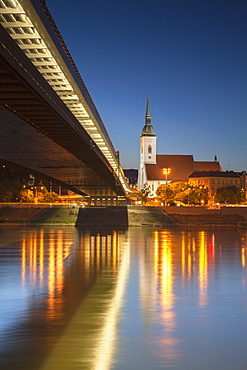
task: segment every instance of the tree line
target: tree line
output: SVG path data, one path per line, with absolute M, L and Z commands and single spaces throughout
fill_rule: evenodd
M 191 185 L 186 182 L 176 182 L 178 183 L 163 184 L 159 186 L 156 192 L 156 198 L 161 204 L 166 205 L 184 204 L 185 205 L 207 205 L 209 201 L 208 187 L 201 185 Z M 234 186 L 230 186 L 226 187 L 218 188 L 214 197 L 214 202 L 222 204 L 239 204 L 245 201 L 245 195 L 243 191 Z M 144 203 L 148 203 L 151 192 L 150 185 L 149 187 L 146 183 L 139 193 L 140 200 Z

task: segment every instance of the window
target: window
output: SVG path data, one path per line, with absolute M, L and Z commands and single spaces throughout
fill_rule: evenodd
M 148 147 L 148 153 L 151 154 L 152 152 L 152 146 L 150 144 Z

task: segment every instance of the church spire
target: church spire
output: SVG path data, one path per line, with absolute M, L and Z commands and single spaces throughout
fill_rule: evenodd
M 150 98 L 147 98 L 146 110 L 146 114 L 145 119 L 146 124 L 151 124 L 151 120 L 150 109 Z
M 150 106 L 150 100 L 151 99 L 147 98 L 146 111 L 145 122 L 145 126 L 143 128 L 142 132 L 142 136 L 156 136 L 154 130 L 153 126 L 151 124 Z

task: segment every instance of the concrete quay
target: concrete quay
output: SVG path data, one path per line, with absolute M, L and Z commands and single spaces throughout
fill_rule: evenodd
M 125 229 L 129 227 L 154 227 L 158 228 L 175 227 L 205 226 L 216 227 L 232 227 L 247 228 L 247 207 L 223 207 L 219 209 L 208 209 L 205 207 L 163 207 L 141 206 L 122 206 L 100 207 L 89 207 L 83 208 L 76 206 L 58 205 L 54 206 L 44 205 L 4 205 L 0 207 L 0 225 L 11 225 L 15 224 L 24 225 L 52 225 L 75 226 L 79 228 L 104 227 L 112 227 L 116 228 L 120 227 Z

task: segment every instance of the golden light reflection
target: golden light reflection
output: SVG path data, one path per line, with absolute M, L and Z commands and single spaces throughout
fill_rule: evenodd
M 87 264 L 88 270 L 98 275 L 93 285 L 86 296 L 82 301 L 77 311 L 72 317 L 65 330 L 42 367 L 42 370 L 54 370 L 54 364 L 60 369 L 67 369 L 68 359 L 68 355 L 67 348 L 69 348 L 69 363 L 76 364 L 75 367 L 79 367 L 97 370 L 107 370 L 111 368 L 115 347 L 120 309 L 123 304 L 123 299 L 129 274 L 130 258 L 130 244 L 125 242 L 125 236 L 119 235 L 116 231 L 111 235 L 102 235 L 98 234 L 93 238 L 88 231 L 82 234 L 77 258 L 82 257 L 82 262 Z
M 185 278 L 186 264 L 186 248 L 185 235 L 186 234 L 182 233 L 182 248 L 181 255 L 182 271 L 182 276 L 183 280 Z
M 161 232 L 162 237 L 161 242 L 159 249 L 160 253 L 159 258 L 159 264 L 158 286 L 160 286 L 160 300 L 162 308 L 161 315 L 162 323 L 166 330 L 171 331 L 174 329 L 175 323 L 175 314 L 173 308 L 174 301 L 173 284 L 173 271 L 172 248 L 172 244 L 170 234 L 170 232 Z
M 156 308 L 157 304 L 157 294 L 156 281 L 158 278 L 159 271 L 158 270 L 158 252 L 159 234 L 156 230 L 155 232 L 147 237 L 143 236 L 140 240 L 140 248 L 137 249 L 140 254 L 139 259 L 139 292 L 142 311 L 143 316 L 145 323 L 146 328 L 150 328 L 152 321 L 153 317 L 153 313 Z
M 22 248 L 22 286 L 26 285 L 25 284 L 26 268 L 26 239 L 22 238 L 21 242 Z
M 34 237 L 33 240 L 33 261 L 32 278 L 32 283 L 35 284 L 36 280 L 36 276 L 37 272 L 36 267 L 37 269 L 37 237 Z
M 247 235 L 246 233 L 244 233 L 241 238 L 241 259 L 242 267 L 246 267 L 246 256 L 247 252 L 246 243 L 247 245 L 246 241 Z
M 55 303 L 54 301 L 55 289 L 55 249 L 54 232 L 50 234 L 49 246 L 48 275 L 48 315 L 50 318 L 54 317 L 55 313 L 54 307 Z
M 53 231 L 46 234 L 43 229 L 39 230 L 34 230 L 26 234 L 24 232 L 21 239 L 22 255 L 22 266 L 21 275 L 23 288 L 27 282 L 35 287 L 38 283 L 39 288 L 43 290 L 47 289 L 48 295 L 48 308 L 47 315 L 51 318 L 55 316 L 55 295 L 61 295 L 62 293 L 64 281 L 64 259 L 70 254 L 71 240 L 66 240 L 62 230 Z
M 206 235 L 204 231 L 202 231 L 199 236 L 199 305 L 205 305 L 207 302 L 207 296 L 208 276 L 208 255 L 207 250 Z
M 103 318 L 102 319 L 102 325 L 97 346 L 96 346 L 94 355 L 92 361 L 92 368 L 96 370 L 107 370 L 111 368 L 116 339 L 117 331 L 117 325 L 120 309 L 123 304 L 123 299 L 129 273 L 130 259 L 130 246 L 128 243 L 125 248 L 124 255 L 122 256 L 122 260 L 118 269 L 117 279 L 113 293 Z M 114 232 L 113 239 L 113 254 L 118 254 L 116 247 L 118 245 L 117 240 L 117 236 Z M 113 268 L 115 272 L 116 266 L 113 262 Z
M 241 257 L 242 267 L 245 267 L 246 265 L 246 254 L 245 256 L 246 251 L 244 247 L 243 246 L 241 252 Z
M 63 289 L 64 273 L 63 256 L 63 232 L 62 230 L 58 230 L 56 240 L 57 240 L 56 251 L 57 256 L 56 265 L 56 292 L 59 294 L 61 294 Z
M 187 266 L 188 274 L 188 278 L 190 278 L 192 273 L 193 254 L 192 245 L 193 239 L 191 239 L 191 234 L 189 234 L 189 239 L 187 243 L 188 262 L 188 268 Z
M 158 255 L 159 245 L 158 243 L 159 239 L 159 235 L 158 231 L 155 231 L 154 234 L 154 267 L 155 275 L 155 279 L 157 282 L 158 274 L 158 259 L 159 253 Z
M 116 271 L 117 255 L 117 235 L 116 231 L 113 231 L 112 240 L 112 262 L 114 271 Z
M 40 287 L 41 289 L 43 285 L 44 271 L 44 230 L 41 230 L 40 233 L 39 237 L 40 249 L 39 262 L 40 260 L 40 270 L 39 277 L 40 283 Z
M 156 299 L 158 303 L 158 316 L 157 320 L 160 326 L 160 330 L 164 333 L 157 338 L 157 343 L 160 349 L 157 354 L 159 356 L 166 359 L 166 361 L 174 360 L 180 356 L 177 350 L 177 346 L 180 340 L 175 336 L 176 318 L 175 307 L 174 278 L 176 264 L 182 264 L 185 274 L 185 241 L 181 250 L 180 245 L 175 245 L 171 231 L 161 231 L 154 235 L 154 240 L 158 241 L 158 247 L 156 242 L 154 242 L 155 247 L 154 250 L 154 260 L 156 275 L 155 273 L 156 289 L 157 295 Z

